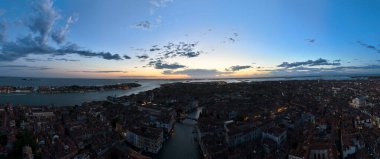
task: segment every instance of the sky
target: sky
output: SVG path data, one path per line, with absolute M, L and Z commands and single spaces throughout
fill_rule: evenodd
M 320 76 L 361 74 L 380 74 L 380 2 L 376 0 L 359 1 L 355 0 L 286 0 L 148 0 L 0 0 L 0 76 L 35 77 L 100 78 L 234 78 L 293 76 Z

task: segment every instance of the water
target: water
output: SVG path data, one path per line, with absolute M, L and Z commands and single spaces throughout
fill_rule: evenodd
M 128 90 L 123 90 L 101 91 L 97 92 L 75 93 L 69 93 L 47 94 L 32 93 L 18 94 L 0 94 L 0 104 L 9 103 L 15 104 L 32 105 L 43 105 L 66 106 L 70 106 L 79 105 L 84 102 L 93 101 L 98 101 L 105 100 L 109 96 L 121 96 L 128 95 L 154 89 L 159 87 L 163 83 L 173 82 L 174 81 L 160 80 L 141 80 L 143 81 L 136 81 L 143 86 L 133 88 Z M 25 81 L 20 79 L 19 81 L 6 79 L 2 81 L 0 77 L 0 85 L 25 86 L 31 86 L 36 87 L 42 85 L 54 86 L 73 85 L 101 85 L 123 83 L 135 82 L 135 80 L 100 80 L 96 79 L 92 80 L 84 79 L 38 79 L 30 81 Z
M 180 123 L 176 123 L 175 126 L 175 133 L 165 142 L 163 147 L 157 158 L 170 159 L 197 159 L 201 158 L 200 148 L 199 147 L 198 142 L 194 140 L 194 136 L 193 132 L 196 121 L 195 121 L 187 119 Z M 202 108 L 198 108 L 197 110 L 189 114 L 189 116 L 197 119 L 198 118 Z

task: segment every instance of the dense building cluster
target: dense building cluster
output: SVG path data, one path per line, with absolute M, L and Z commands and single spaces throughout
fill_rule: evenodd
M 350 158 L 379 158 L 380 148 L 380 80 L 306 80 L 304 81 L 281 81 L 228 83 L 223 82 L 185 83 L 162 84 L 160 88 L 123 97 L 111 97 L 106 101 L 97 101 L 84 103 L 80 106 L 62 107 L 55 107 L 45 106 L 35 107 L 7 104 L 0 107 L 1 132 L 0 141 L 0 155 L 30 158 L 116 158 L 149 158 L 144 155 L 155 154 L 160 152 L 166 140 L 170 140 L 171 135 L 175 130 L 175 123 L 184 120 L 196 120 L 198 124 L 194 125 L 194 138 L 199 144 L 199 148 L 203 158 L 232 159 L 258 158 L 321 159 Z M 198 118 L 192 118 L 187 115 L 197 108 L 203 108 Z
M 204 158 L 267 158 L 316 159 L 353 158 L 379 158 L 379 153 L 379 112 L 380 81 L 375 80 L 352 80 L 348 81 L 295 81 L 261 82 L 226 84 L 217 86 L 216 90 L 228 89 L 228 91 L 216 91 L 210 101 L 205 104 L 197 125 L 198 136 Z

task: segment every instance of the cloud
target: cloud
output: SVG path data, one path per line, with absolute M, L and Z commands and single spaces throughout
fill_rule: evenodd
M 316 60 L 310 60 L 299 62 L 295 62 L 291 63 L 287 62 L 283 62 L 283 63 L 277 66 L 278 67 L 289 68 L 301 66 L 318 66 L 329 65 L 336 66 L 342 64 L 339 62 L 334 62 L 332 63 L 328 62 L 328 60 L 320 58 Z
M 27 62 L 32 62 L 45 61 L 51 61 L 54 59 L 52 58 L 43 59 L 29 58 L 25 58 L 24 60 Z
M 157 16 L 155 19 L 151 20 L 145 20 L 140 22 L 136 24 L 131 26 L 131 28 L 133 28 L 145 30 L 151 30 L 153 28 L 157 27 L 161 24 L 162 20 L 162 16 Z
M 31 54 L 38 55 L 44 54 L 49 55 L 55 56 L 71 54 L 77 54 L 81 56 L 90 57 L 99 57 L 108 60 L 122 60 L 121 56 L 117 54 L 112 54 L 109 52 L 96 52 L 89 50 L 85 50 L 80 47 L 76 44 L 68 42 L 64 45 L 58 45 L 58 48 L 49 45 L 48 41 L 54 24 L 60 16 L 53 6 L 53 2 L 50 0 L 38 0 L 33 3 L 33 13 L 29 19 L 25 23 L 31 32 L 26 35 L 22 37 L 18 37 L 13 41 L 6 41 L 5 32 L 5 28 L 0 27 L 0 34 L 3 35 L 2 40 L 4 40 L 0 44 L 1 49 L 0 52 L 0 61 L 13 61 Z M 69 18 L 66 24 L 71 24 L 76 20 Z M 60 42 L 57 37 L 54 41 L 54 38 L 53 41 Z M 64 30 L 66 29 L 64 26 Z
M 203 53 L 203 51 L 200 51 L 195 48 L 198 44 L 198 42 L 188 43 L 183 42 L 175 43 L 170 42 L 166 45 L 162 45 L 162 46 L 157 45 L 153 45 L 149 50 L 150 52 L 157 53 L 156 57 L 150 59 L 149 63 L 145 67 L 149 66 L 153 66 L 157 69 L 172 69 L 185 68 L 186 66 L 178 64 L 179 63 L 172 63 L 172 64 L 165 62 L 165 59 L 178 57 L 182 57 L 191 58 L 196 57 Z M 149 57 L 147 56 L 143 59 L 148 59 Z M 139 57 L 138 55 L 138 58 L 142 58 L 141 56 Z
M 153 15 L 156 11 L 157 10 L 160 8 L 166 7 L 167 5 L 168 4 L 174 1 L 172 0 L 151 0 L 150 3 L 151 7 L 150 10 L 150 14 Z
M 6 12 L 6 10 L 4 9 L 0 9 L 0 16 L 3 16 Z
M 366 48 L 374 51 L 378 53 L 380 53 L 380 48 L 377 48 L 373 45 L 367 44 L 360 41 L 357 41 L 358 44 Z
M 48 41 L 49 34 L 51 31 L 56 20 L 60 17 L 59 13 L 55 10 L 53 6 L 53 2 L 50 0 L 37 0 L 37 1 L 33 3 L 32 12 L 33 13 L 31 19 L 27 23 L 27 25 L 32 32 L 39 34 L 40 35 L 36 37 L 37 42 L 38 41 L 39 45 L 46 45 Z
M 139 59 L 140 59 L 144 60 L 149 58 L 149 56 L 145 54 L 141 55 L 139 55 L 135 56 Z
M 153 46 L 150 50 L 151 51 L 160 51 L 159 53 L 163 59 L 177 57 L 185 57 L 190 58 L 199 56 L 203 51 L 196 50 L 196 46 L 198 45 L 198 42 L 188 43 L 183 42 L 175 43 L 171 43 L 171 42 L 166 45 L 162 46 L 161 48 L 157 46 Z
M 94 52 L 90 50 L 84 50 L 80 49 L 80 47 L 75 44 L 71 43 L 69 43 L 62 47 L 63 48 L 58 49 L 56 54 L 59 55 L 72 54 L 76 54 L 87 57 L 100 57 L 107 60 L 122 60 L 121 56 L 118 54 L 112 54 L 109 52 Z
M 65 40 L 67 32 L 68 32 L 71 25 L 72 24 L 78 20 L 78 18 L 73 18 L 75 17 L 71 16 L 67 19 L 65 26 L 58 29 L 54 31 L 53 32 L 51 36 L 52 40 L 54 41 L 58 44 L 62 44 Z
M 338 60 L 333 60 L 333 63 L 339 63 L 343 60 L 340 59 L 336 59 Z
M 232 66 L 228 68 L 224 69 L 227 71 L 233 71 L 233 72 L 245 69 L 252 68 L 252 66 L 246 65 L 242 66 L 238 65 L 234 66 Z
M 144 21 L 142 21 L 137 24 L 134 26 L 132 27 L 139 29 L 149 30 L 151 28 L 151 24 L 150 21 L 146 20 Z
M 41 59 L 37 59 L 29 58 L 25 58 L 25 61 L 29 62 L 33 62 L 42 61 Z
M 163 71 L 163 74 L 166 75 L 186 75 L 192 77 L 216 77 L 231 74 L 231 72 L 222 72 L 215 69 L 186 69 L 184 70 L 177 71 L 167 70 Z
M 162 49 L 158 48 L 158 45 L 153 45 L 151 49 L 148 50 L 152 52 L 161 50 Z
M 157 16 L 155 20 L 157 24 L 160 24 L 162 21 L 162 16 Z
M 228 42 L 234 43 L 238 40 L 239 34 L 235 32 L 235 34 L 234 32 L 231 36 L 227 37 L 226 38 Z M 224 44 L 226 41 L 223 41 Z
M 312 44 L 316 42 L 316 40 L 314 39 L 305 39 L 308 43 Z
M 104 71 L 69 71 L 67 72 L 72 72 L 87 73 L 127 73 L 127 71 L 113 70 L 108 70 Z
M 5 21 L 1 21 L 0 24 L 0 45 L 6 41 L 6 33 L 7 25 Z
M 0 65 L 0 68 L 14 69 L 31 70 L 44 70 L 51 69 L 51 68 L 43 66 L 36 66 L 20 65 Z
M 184 68 L 187 66 L 176 63 L 172 63 L 172 64 L 165 63 L 160 60 L 156 61 L 150 61 L 148 65 L 149 66 L 154 66 L 155 69 L 175 69 Z
M 70 54 L 77 54 L 81 56 L 90 57 L 100 57 L 107 60 L 122 60 L 119 54 L 112 54 L 109 52 L 94 52 L 90 50 L 84 50 L 75 44 L 71 43 L 67 43 L 67 44 L 58 49 L 52 47 L 47 45 L 40 45 L 38 41 L 30 35 L 23 38 L 19 38 L 13 42 L 7 42 L 2 45 L 2 49 L 0 55 L 0 61 L 13 61 L 19 58 L 24 57 L 30 54 L 47 54 L 51 55 L 60 56 Z
M 54 59 L 57 61 L 72 62 L 76 62 L 81 60 L 71 59 L 63 58 Z
M 131 59 L 131 57 L 127 55 L 122 56 L 125 58 L 123 59 Z

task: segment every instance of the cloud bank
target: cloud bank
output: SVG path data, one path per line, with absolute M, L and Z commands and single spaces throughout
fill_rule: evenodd
M 176 63 L 168 64 L 170 63 L 165 63 L 160 60 L 156 61 L 150 61 L 148 65 L 149 66 L 154 66 L 155 69 L 175 69 L 184 68 L 187 66 Z
M 290 63 L 288 62 L 284 62 L 281 64 L 276 66 L 279 67 L 286 68 L 290 68 L 302 66 L 324 66 L 328 65 L 335 66 L 341 65 L 341 63 L 336 61 L 332 63 L 328 62 L 328 60 L 320 58 L 316 60 L 310 60 L 298 62 L 294 62 Z
M 18 59 L 32 54 L 39 55 L 44 54 L 56 56 L 61 56 L 69 54 L 76 54 L 81 56 L 90 57 L 97 57 L 102 58 L 108 60 L 122 60 L 123 58 L 118 54 L 113 54 L 109 52 L 95 52 L 91 50 L 81 48 L 77 44 L 68 42 L 62 45 L 65 40 L 65 38 L 71 24 L 78 20 L 70 16 L 67 20 L 65 26 L 62 27 L 54 31 L 54 25 L 61 16 L 56 10 L 53 5 L 53 1 L 49 0 L 38 0 L 33 3 L 32 8 L 33 13 L 31 15 L 25 22 L 26 26 L 30 31 L 26 36 L 19 37 L 12 41 L 7 41 L 5 36 L 6 34 L 5 30 L 5 25 L 0 25 L 0 61 L 13 61 Z M 53 47 L 49 43 L 50 38 L 51 36 L 51 40 L 57 44 L 58 48 Z
M 253 68 L 251 67 L 253 66 L 246 65 L 242 66 L 238 65 L 234 66 L 232 66 L 228 68 L 224 69 L 227 71 L 234 71 L 232 72 L 239 71 L 245 69 Z

